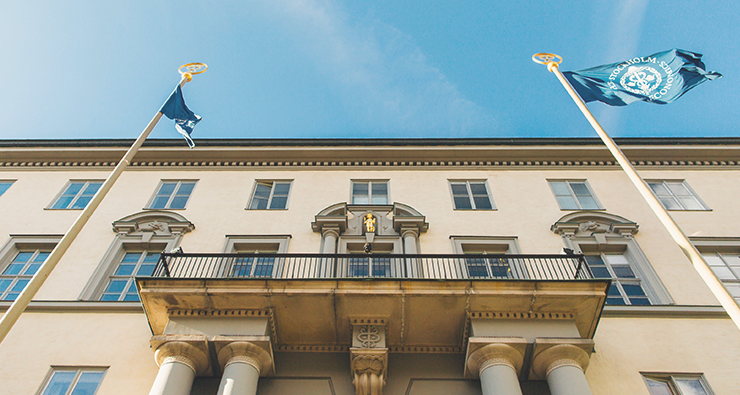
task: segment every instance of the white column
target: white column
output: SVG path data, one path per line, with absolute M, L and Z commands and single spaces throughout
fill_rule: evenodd
M 158 347 L 155 353 L 155 358 L 160 368 L 154 383 L 150 391 L 150 395 L 188 395 L 190 394 L 193 381 L 196 375 L 202 373 L 207 369 L 208 363 L 208 359 L 205 353 L 196 347 L 184 342 L 174 341 L 165 343 Z
M 218 392 L 218 395 L 256 395 L 258 382 L 260 374 L 268 370 L 272 363 L 269 353 L 262 348 L 252 343 L 246 342 L 232 342 L 218 352 L 219 363 L 223 366 L 223 373 Z
M 482 395 L 522 395 L 518 377 L 518 373 L 523 363 L 523 355 L 521 351 L 507 344 L 499 343 L 487 345 L 474 351 L 469 357 L 467 363 L 467 369 L 475 376 L 479 376 L 481 383 Z
M 546 377 L 551 395 L 593 395 L 585 377 L 585 370 L 589 362 L 589 355 L 583 348 L 570 344 L 558 344 L 543 350 L 535 355 L 533 362 L 533 369 L 539 377 Z
M 335 228 L 322 228 L 323 245 L 322 252 L 324 254 L 336 254 L 337 250 L 337 242 L 339 235 L 339 229 Z M 333 277 L 334 260 L 334 258 L 322 258 L 317 271 L 317 278 L 326 278 Z
M 416 227 L 412 228 L 408 228 L 402 227 L 401 230 L 403 242 L 404 254 L 418 254 L 417 243 L 419 232 Z M 418 278 L 419 276 L 417 259 L 411 258 L 406 258 L 406 275 L 410 278 Z

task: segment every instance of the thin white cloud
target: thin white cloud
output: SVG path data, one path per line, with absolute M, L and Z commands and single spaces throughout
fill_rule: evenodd
M 448 134 L 452 132 L 463 134 L 468 131 L 494 128 L 494 118 L 483 108 L 466 98 L 442 71 L 430 64 L 419 47 L 410 36 L 395 28 L 374 18 L 362 21 L 351 21 L 348 15 L 332 0 L 282 0 L 270 2 L 277 15 L 286 18 L 296 35 L 296 40 L 302 42 L 319 70 L 323 72 L 331 86 L 339 93 L 350 112 L 364 123 L 386 133 L 401 131 Z

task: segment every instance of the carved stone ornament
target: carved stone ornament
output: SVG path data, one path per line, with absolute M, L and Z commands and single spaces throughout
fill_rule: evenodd
M 194 371 L 196 375 L 202 374 L 208 369 L 209 365 L 208 357 L 204 351 L 195 346 L 183 341 L 172 341 L 161 344 L 155 351 L 155 360 L 159 366 L 168 363 L 180 363 L 185 365 Z
M 257 370 L 260 375 L 264 375 L 269 371 L 272 364 L 272 359 L 269 353 L 261 347 L 250 342 L 242 341 L 237 342 L 232 342 L 218 352 L 218 359 L 222 369 L 232 363 L 244 363 L 252 366 Z
M 351 352 L 352 361 L 351 366 L 353 377 L 353 384 L 356 390 L 356 395 L 382 395 L 384 386 L 386 382 L 387 360 L 387 349 L 370 350 L 354 349 Z
M 598 237 L 605 240 L 606 237 L 630 237 L 638 231 L 639 225 L 622 217 L 606 213 L 584 212 L 576 212 L 564 216 L 551 226 L 551 231 L 562 236 L 567 238 L 578 237 Z
M 357 337 L 358 340 L 364 348 L 375 348 L 377 344 L 381 339 L 379 328 L 377 326 L 365 325 L 366 326 L 361 326 Z

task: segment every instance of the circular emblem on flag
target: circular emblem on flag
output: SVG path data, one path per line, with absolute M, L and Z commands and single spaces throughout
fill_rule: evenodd
M 623 88 L 632 93 L 642 95 L 649 96 L 651 92 L 658 88 L 662 81 L 662 77 L 658 70 L 649 66 L 630 66 L 620 80 L 620 83 Z

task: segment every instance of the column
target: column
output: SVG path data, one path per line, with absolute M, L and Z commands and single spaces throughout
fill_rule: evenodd
M 507 344 L 499 343 L 485 345 L 471 353 L 467 360 L 467 366 L 468 370 L 472 375 L 480 378 L 482 391 L 482 395 L 522 395 L 518 377 L 519 372 L 523 364 L 523 354 L 520 350 Z
M 256 395 L 259 376 L 268 370 L 272 364 L 272 360 L 268 352 L 262 348 L 250 342 L 233 342 L 222 348 L 218 353 L 218 359 L 223 369 L 223 373 L 218 392 L 218 395 Z
M 417 244 L 419 233 L 418 227 L 401 227 L 401 234 L 403 241 L 404 254 L 418 254 Z M 406 275 L 410 278 L 419 278 L 418 264 L 417 259 L 411 258 L 406 258 Z
M 533 371 L 538 377 L 546 377 L 552 395 L 593 395 L 585 377 L 585 370 L 589 362 L 589 353 L 593 348 L 593 342 L 589 340 L 582 341 L 575 344 L 560 343 L 556 344 L 551 340 L 544 344 L 542 339 L 537 339 L 532 366 Z
M 173 341 L 162 344 L 155 350 L 155 359 L 160 368 L 149 395 L 190 395 L 192 384 L 196 374 L 201 374 L 207 370 L 208 366 L 208 357 L 202 350 L 188 343 L 179 341 Z
M 330 227 L 332 228 L 324 227 L 322 231 L 323 244 L 322 253 L 335 255 L 337 251 L 337 242 L 339 235 L 339 228 Z M 322 258 L 320 262 L 317 274 L 317 278 L 328 278 L 333 277 L 334 258 Z

